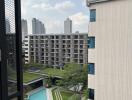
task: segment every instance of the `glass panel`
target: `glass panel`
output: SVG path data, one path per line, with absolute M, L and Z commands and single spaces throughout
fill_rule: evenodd
M 95 48 L 95 37 L 89 37 L 88 40 L 88 48 Z
M 94 63 L 89 63 L 88 66 L 88 74 L 95 74 L 95 68 Z
M 95 9 L 91 9 L 90 12 L 90 22 L 95 22 L 96 20 L 96 10 Z
M 16 41 L 15 30 L 15 15 L 14 4 L 14 0 L 5 0 L 5 7 L 6 23 L 6 30 L 7 46 L 7 65 L 8 81 L 8 95 L 10 95 L 16 92 L 17 92 L 17 81 L 16 66 L 16 47 L 15 43 L 16 45 L 15 39 Z
M 94 89 L 90 89 L 89 87 L 88 92 L 89 92 L 88 95 L 90 100 L 94 100 Z

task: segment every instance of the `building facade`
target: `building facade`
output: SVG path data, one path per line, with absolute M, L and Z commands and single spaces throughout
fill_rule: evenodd
M 32 21 L 32 33 L 35 34 L 45 34 L 46 32 L 44 24 L 42 22 L 35 18 L 33 18 Z
M 22 41 L 23 41 L 25 37 L 28 33 L 28 29 L 27 20 L 23 19 L 22 18 L 21 24 L 22 22 Z
M 10 24 L 9 19 L 6 19 L 6 33 L 11 33 Z
M 68 17 L 64 22 L 64 33 L 72 33 L 72 19 L 71 21 Z
M 88 45 L 89 43 L 88 56 L 88 80 L 89 96 L 89 100 L 131 100 L 132 98 L 132 75 L 131 70 L 132 72 L 132 44 L 131 46 L 132 39 L 132 10 L 131 12 L 132 6 L 132 0 L 87 0 L 87 3 L 90 9 L 90 20 L 88 38 L 89 36 Z
M 56 66 L 57 67 L 65 64 L 66 63 L 74 62 L 80 64 L 87 64 L 87 48 L 88 50 L 87 44 L 87 40 L 88 36 L 87 33 L 78 33 L 80 34 L 73 33 L 75 34 L 71 33 L 73 34 L 54 34 L 36 35 L 30 35 L 26 36 L 25 47 L 25 59 L 26 63 L 34 62 L 39 63 L 46 65 Z

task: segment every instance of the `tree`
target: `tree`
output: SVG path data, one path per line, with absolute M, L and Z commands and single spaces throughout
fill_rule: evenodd
M 85 86 L 88 84 L 86 84 L 87 82 L 87 68 L 86 70 L 87 66 L 85 65 L 82 67 L 81 68 L 79 64 L 71 63 L 69 65 L 68 63 L 68 67 L 66 64 L 66 67 L 64 67 L 66 71 L 67 71 L 62 79 L 57 81 L 57 85 L 61 86 L 68 89 L 71 87 L 75 87 L 74 91 L 77 92 L 79 91 L 79 85 L 80 83 Z

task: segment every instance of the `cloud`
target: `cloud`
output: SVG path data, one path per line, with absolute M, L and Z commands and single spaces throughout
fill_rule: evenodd
M 21 9 L 22 17 L 26 17 L 28 12 L 29 9 L 30 11 L 29 6 L 31 3 L 31 1 L 29 0 L 22 0 L 21 5 Z
M 45 20 L 46 25 L 45 23 L 46 31 L 46 33 L 59 33 L 63 32 L 63 28 L 62 25 L 63 27 L 63 22 L 62 22 L 59 20 L 53 20 L 49 19 L 51 20 Z
M 77 30 L 85 32 L 83 31 L 86 31 L 87 33 L 88 29 L 88 25 L 89 19 L 88 15 L 83 14 L 82 12 L 79 12 L 71 16 L 70 17 L 70 18 L 73 22 L 73 30 L 76 30 L 77 32 Z
M 59 11 L 63 11 L 61 12 L 65 11 L 70 10 L 76 6 L 70 1 L 64 1 L 64 2 L 56 4 L 54 8 Z
M 50 10 L 55 11 L 57 11 L 61 12 L 59 11 L 64 12 L 70 10 L 75 6 L 71 1 L 64 1 L 62 2 L 57 3 L 53 5 L 52 5 L 48 3 L 35 4 L 31 6 L 33 7 L 31 8 L 38 9 L 42 9 L 44 11 L 52 11 Z

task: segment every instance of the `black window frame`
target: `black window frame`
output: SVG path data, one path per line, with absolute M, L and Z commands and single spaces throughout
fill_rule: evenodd
M 15 33 L 16 39 L 16 63 L 17 69 L 16 67 L 17 75 L 17 92 L 13 94 L 9 95 L 8 94 L 8 85 L 7 81 L 8 83 L 7 72 L 7 67 L 4 66 L 7 66 L 7 55 L 6 57 L 7 52 L 6 47 L 7 47 L 6 32 L 5 21 L 6 23 L 5 10 L 5 0 L 0 0 L 0 44 L 1 42 L 0 47 L 0 53 L 1 51 L 0 60 L 0 84 L 1 82 L 0 87 L 0 100 L 10 100 L 16 98 L 18 99 L 16 100 L 23 100 L 23 79 L 22 62 L 22 38 L 21 33 L 22 35 L 21 30 L 21 1 L 19 0 L 14 0 L 14 5 L 15 5 L 14 9 L 15 13 L 15 29 L 16 35 Z
M 88 88 L 88 99 L 93 100 L 96 98 L 94 97 L 95 95 L 95 90 L 90 88 Z

